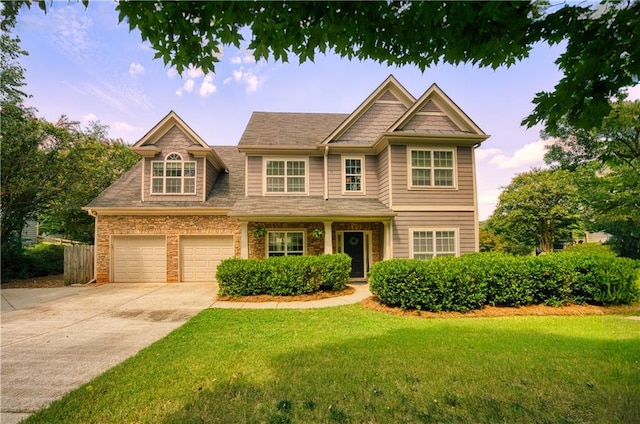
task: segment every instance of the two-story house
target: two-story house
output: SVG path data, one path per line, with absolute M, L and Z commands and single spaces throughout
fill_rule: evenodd
M 96 277 L 99 282 L 176 281 L 213 281 L 217 264 L 226 257 L 261 258 L 272 256 L 343 252 L 352 257 L 352 279 L 365 279 L 372 263 L 390 258 L 427 258 L 478 251 L 478 211 L 473 150 L 489 137 L 434 83 L 419 99 L 415 98 L 391 75 L 350 114 L 324 113 L 284 113 L 254 112 L 237 146 L 210 146 L 172 111 L 132 147 L 142 156 L 141 161 L 85 208 L 96 219 Z

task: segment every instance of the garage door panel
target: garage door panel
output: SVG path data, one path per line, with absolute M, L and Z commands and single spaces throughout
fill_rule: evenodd
M 166 240 L 164 236 L 115 236 L 113 242 L 113 282 L 166 282 Z
M 193 282 L 198 281 L 215 281 L 215 274 L 217 266 L 221 261 L 234 255 L 233 240 L 233 236 L 183 236 L 180 241 L 181 247 L 181 270 L 182 268 L 181 280 Z

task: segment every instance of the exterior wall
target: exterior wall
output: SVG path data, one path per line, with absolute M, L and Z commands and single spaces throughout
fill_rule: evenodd
M 409 235 L 409 228 L 433 228 L 458 229 L 458 249 L 461 254 L 475 252 L 475 242 L 477 235 L 475 232 L 475 219 L 474 212 L 451 212 L 408 212 L 398 213 L 393 225 L 393 252 L 395 258 L 408 258 L 410 251 L 409 243 L 411 242 Z
M 309 195 L 316 196 L 322 196 L 324 193 L 324 170 L 323 157 L 292 156 L 292 158 L 308 158 L 308 165 L 307 174 Z M 262 196 L 263 194 L 263 156 L 248 156 L 247 179 L 247 192 L 248 196 Z M 289 156 L 283 155 L 277 155 L 278 158 L 286 158 Z
M 319 222 L 292 222 L 288 223 L 266 222 L 250 222 L 248 225 L 249 258 L 254 258 L 261 259 L 266 257 L 266 248 L 267 236 L 255 237 L 253 233 L 256 227 L 261 226 L 267 231 L 274 230 L 285 229 L 306 230 L 305 239 L 305 254 L 310 255 L 319 255 L 324 253 L 324 238 L 315 238 L 310 234 L 315 228 L 324 229 L 323 223 Z
M 206 200 L 206 197 L 210 190 L 212 189 L 219 174 L 218 172 L 212 164 L 207 162 L 207 167 L 206 178 L 207 176 L 206 190 L 203 199 Z
M 474 206 L 473 159 L 471 147 L 456 147 L 456 164 L 457 188 L 429 188 L 408 190 L 408 177 L 410 170 L 407 154 L 408 145 L 391 145 L 392 170 L 392 191 L 393 207 L 401 205 L 434 206 Z M 420 148 L 445 147 L 422 144 L 415 146 Z
M 362 141 L 369 142 L 374 140 L 378 135 L 386 130 L 407 110 L 405 106 L 400 103 L 392 103 L 381 102 L 373 104 L 355 123 L 337 140 L 352 141 Z
M 124 235 L 165 235 L 167 239 L 167 282 L 178 282 L 180 265 L 179 260 L 179 239 L 181 235 L 233 235 L 235 256 L 240 257 L 240 224 L 238 220 L 223 216 L 202 216 L 196 215 L 174 216 L 107 216 L 97 216 L 96 250 L 97 266 L 96 274 L 98 283 L 110 282 L 111 256 L 111 240 L 113 236 Z
M 374 155 L 342 154 L 330 154 L 328 157 L 328 186 L 329 197 L 333 198 L 350 197 L 361 197 L 378 198 L 378 157 Z M 347 194 L 343 193 L 343 179 L 344 167 L 343 159 L 346 157 L 364 157 L 364 195 L 360 193 Z
M 377 167 L 378 165 L 377 173 L 379 200 L 388 207 L 392 206 L 391 205 L 390 191 L 389 176 L 390 176 L 389 171 L 388 161 L 389 155 L 389 147 L 385 147 L 379 154 L 377 159 Z
M 416 114 L 406 125 L 402 126 L 404 130 L 422 130 L 426 129 L 435 130 L 459 130 L 459 129 L 448 116 L 424 115 Z
M 204 195 L 202 191 L 205 168 L 205 160 L 202 158 L 195 158 L 187 152 L 187 148 L 193 145 L 186 135 L 176 127 L 174 125 L 155 145 L 162 150 L 155 158 L 143 158 L 143 182 L 144 198 L 145 202 L 162 201 L 202 201 Z M 196 161 L 196 193 L 193 195 L 163 195 L 151 194 L 151 177 L 152 167 L 151 163 L 155 161 L 163 161 L 168 154 L 174 152 L 179 153 L 185 161 Z

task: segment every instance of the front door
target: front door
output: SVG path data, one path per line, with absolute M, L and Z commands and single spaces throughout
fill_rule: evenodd
M 350 274 L 350 278 L 364 278 L 365 274 L 365 265 L 364 242 L 364 232 L 344 232 L 343 239 L 343 252 L 351 257 L 351 261 L 352 269 Z

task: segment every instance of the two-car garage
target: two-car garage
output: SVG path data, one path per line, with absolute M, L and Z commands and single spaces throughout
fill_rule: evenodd
M 121 235 L 112 237 L 112 282 L 168 282 L 167 271 L 168 237 L 163 235 Z M 233 235 L 184 235 L 178 237 L 178 242 L 180 281 L 188 282 L 207 281 L 215 281 L 216 266 L 224 259 L 234 256 Z

